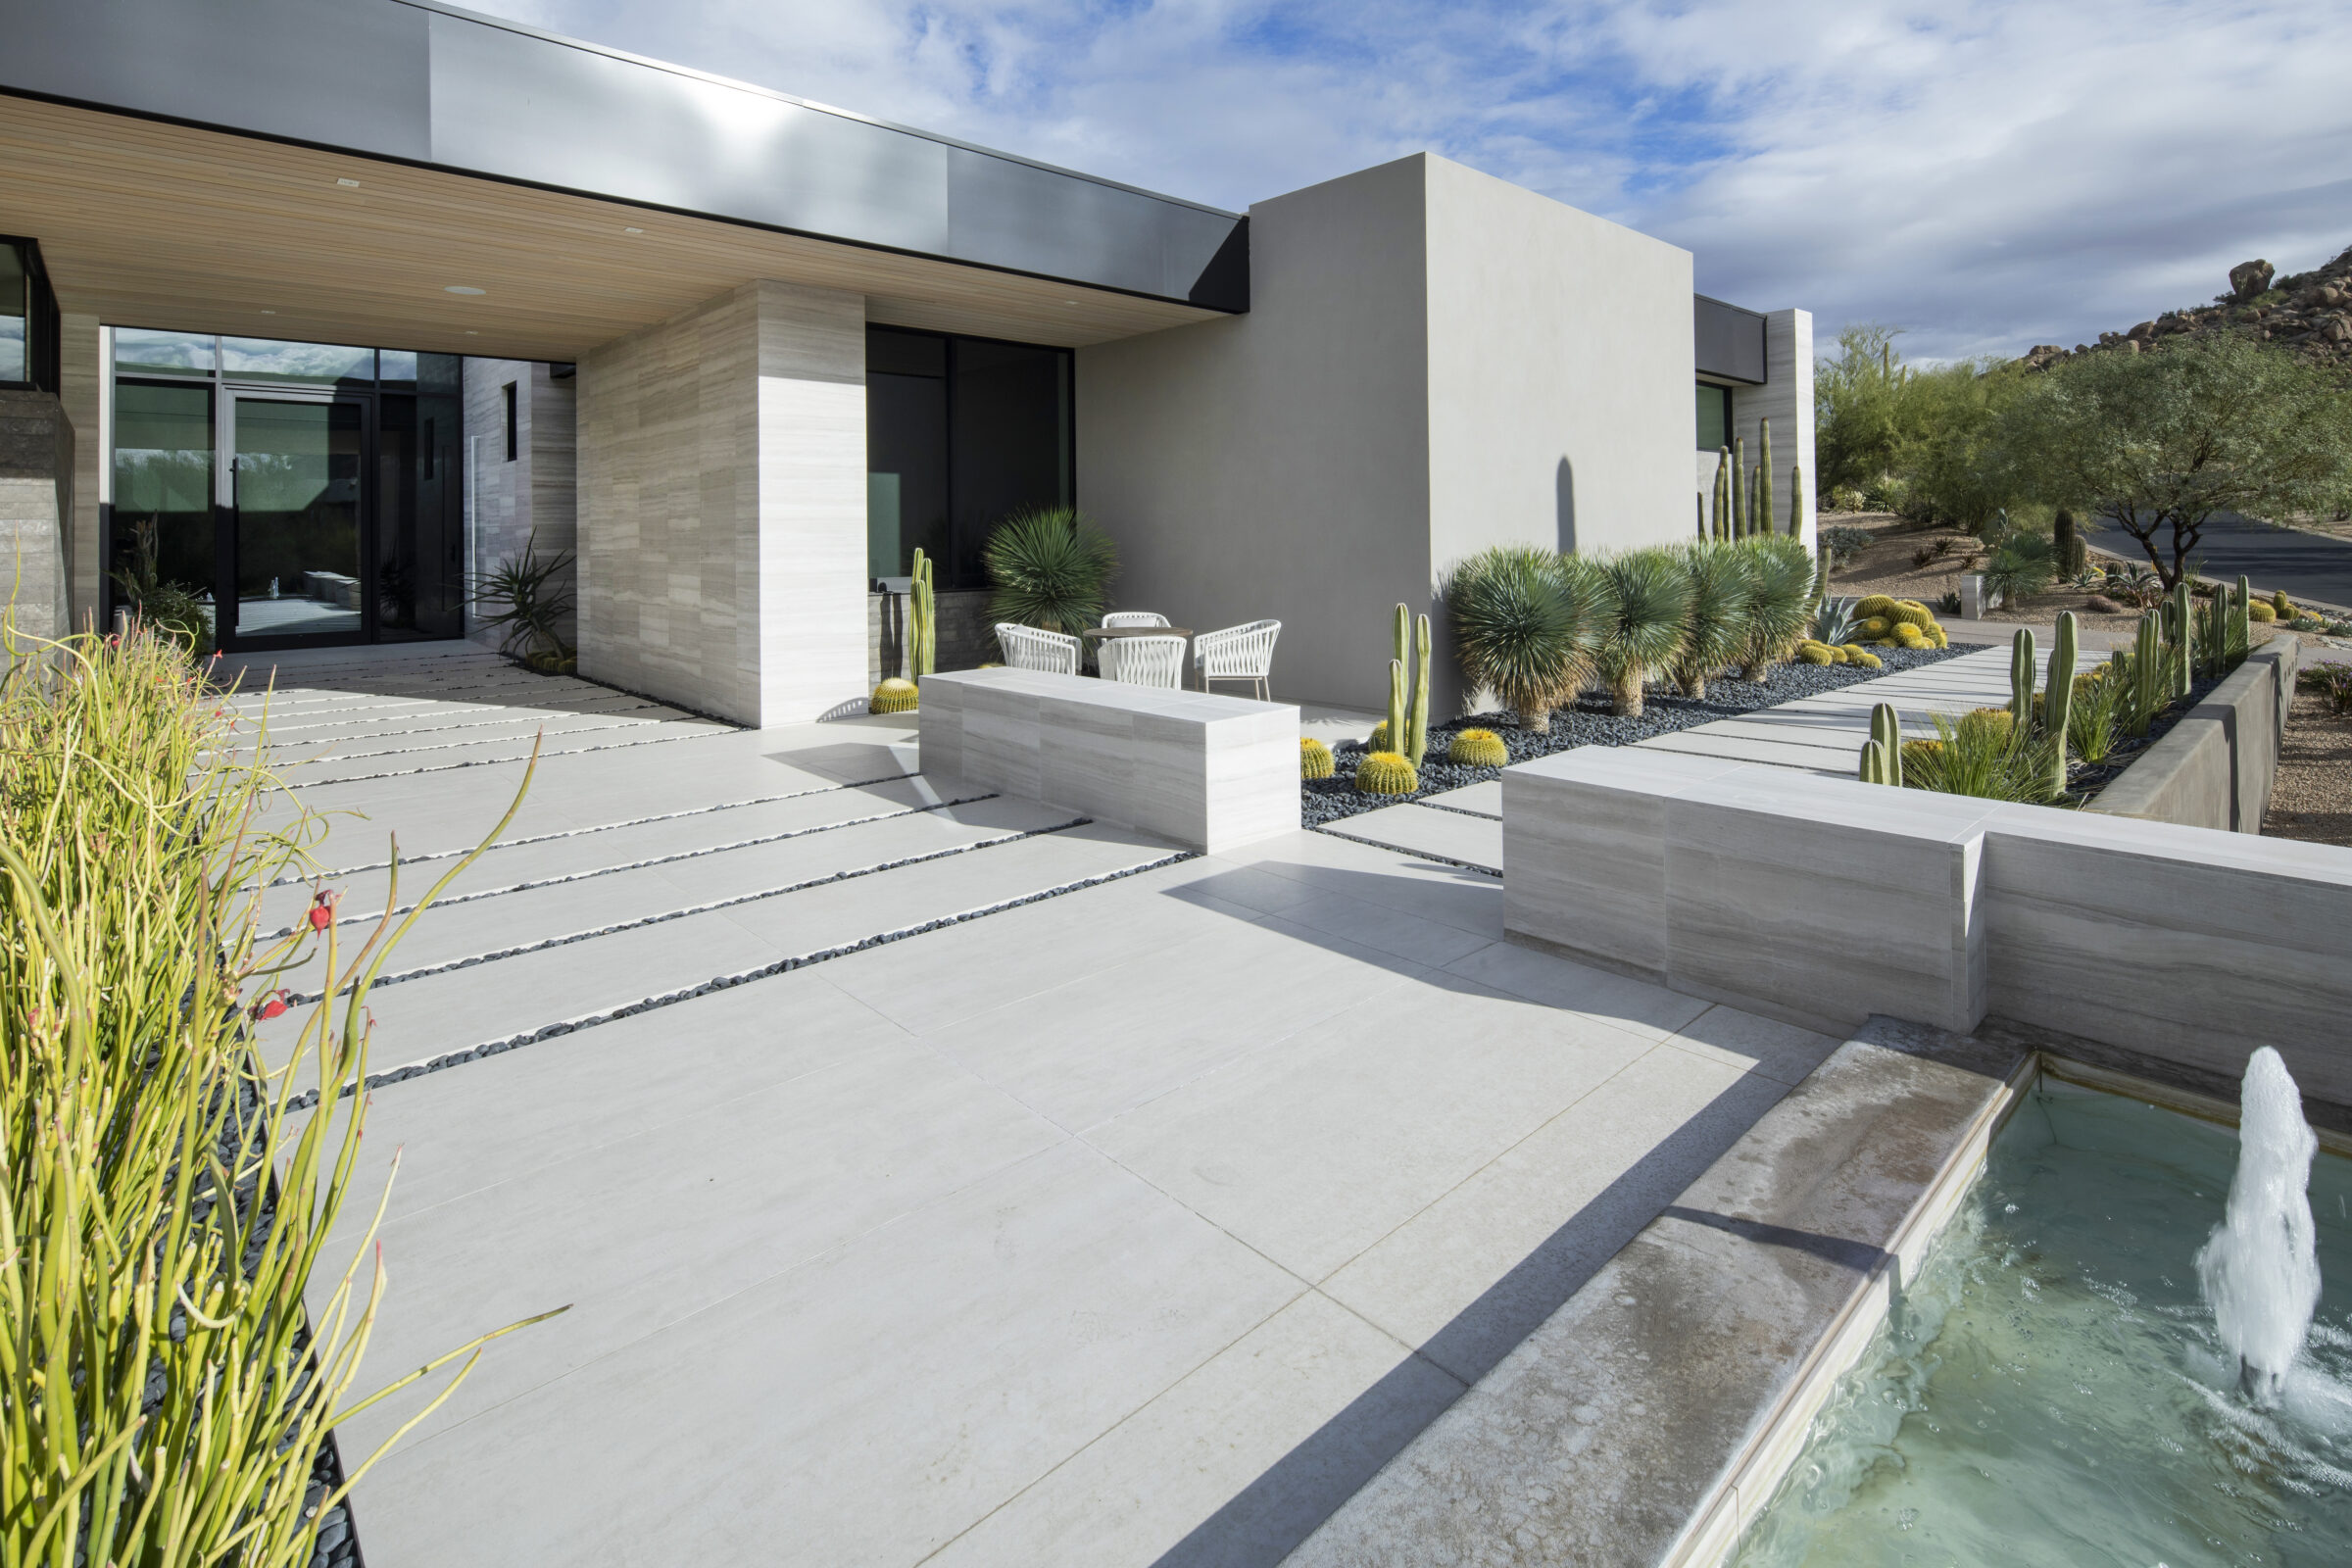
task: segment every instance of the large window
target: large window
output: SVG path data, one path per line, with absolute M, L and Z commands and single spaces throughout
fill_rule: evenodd
M 0 235 L 0 386 L 29 387 L 52 392 L 58 391 L 58 319 L 56 302 L 49 287 L 37 245 L 31 240 Z
M 990 530 L 1006 515 L 1027 507 L 1070 504 L 1074 496 L 1071 353 L 1064 349 L 870 326 L 867 339 L 868 463 L 868 574 L 877 578 L 907 575 L 915 547 L 937 561 L 941 587 L 977 587 L 985 583 L 982 554 Z
M 1715 452 L 1731 444 L 1733 426 L 1732 412 L 1732 388 L 1699 381 L 1696 385 L 1696 450 L 1703 452 Z

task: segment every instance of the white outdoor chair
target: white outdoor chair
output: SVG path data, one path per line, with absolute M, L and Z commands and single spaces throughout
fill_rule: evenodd
M 1269 619 L 1203 633 L 1194 639 L 1195 659 L 1204 691 L 1216 680 L 1250 681 L 1259 700 L 1270 700 L 1270 664 L 1281 622 Z
M 1077 675 L 1082 645 L 1079 638 L 1010 623 L 999 623 L 995 628 L 1007 666 L 1020 669 Z
M 1103 639 L 1097 653 L 1102 678 L 1116 682 L 1170 689 L 1180 687 L 1186 638 L 1170 635 Z
M 1120 612 L 1104 613 L 1102 622 L 1102 628 L 1133 627 L 1163 627 L 1171 624 L 1166 616 L 1154 612 Z

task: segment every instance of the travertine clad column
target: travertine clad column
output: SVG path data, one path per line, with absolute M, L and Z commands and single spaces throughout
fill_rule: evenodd
M 1808 545 L 1814 536 L 1812 520 L 1817 491 L 1814 449 L 1813 344 L 1812 316 L 1803 310 L 1785 309 L 1768 313 L 1765 319 L 1766 384 L 1736 388 L 1733 400 L 1735 431 L 1744 439 L 1750 468 L 1759 460 L 1761 420 L 1770 419 L 1773 445 L 1773 523 L 1775 532 L 1787 532 L 1789 505 L 1790 465 L 1801 466 L 1803 491 L 1798 511 Z M 1712 457 L 1702 461 L 1702 491 L 1712 483 Z
M 767 725 L 811 719 L 863 696 L 865 667 L 865 533 L 864 305 L 860 295 L 757 280 L 663 322 L 590 352 L 578 368 L 579 656 L 583 674 L 747 723 Z

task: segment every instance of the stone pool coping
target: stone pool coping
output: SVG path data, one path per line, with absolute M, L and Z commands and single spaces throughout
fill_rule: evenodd
M 1769 1500 L 1836 1382 L 1866 1348 L 1895 1296 L 1950 1215 L 2038 1067 L 2038 1052 L 2018 1038 L 1960 1036 L 1885 1017 L 1872 1017 L 1494 1369 L 1343 1506 L 1287 1562 L 1313 1568 L 1370 1561 L 1557 1562 L 1712 1568 Z

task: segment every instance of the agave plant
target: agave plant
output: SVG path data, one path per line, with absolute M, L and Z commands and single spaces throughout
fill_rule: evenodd
M 1786 662 L 1806 634 L 1814 601 L 1814 564 L 1799 539 L 1782 535 L 1766 535 L 1751 540 L 1743 547 L 1750 556 L 1753 584 L 1746 632 L 1737 656 L 1748 679 L 1763 680 L 1772 664 Z
M 1811 634 L 1814 640 L 1835 647 L 1859 641 L 1861 617 L 1858 612 L 1859 598 L 1851 596 L 1831 596 L 1823 599 L 1811 614 Z
M 1106 586 L 1118 569 L 1116 550 L 1106 535 L 1075 508 L 1061 506 L 1023 510 L 1008 516 L 990 534 L 983 560 L 995 588 L 990 609 L 995 619 L 1071 635 L 1099 620 L 1107 603 Z
M 1733 545 L 1698 542 L 1674 550 L 1689 581 L 1690 597 L 1687 630 L 1673 673 L 1687 695 L 1703 700 L 1707 679 L 1740 660 L 1747 644 L 1756 591 L 1755 553 L 1750 549 L 1756 535 Z
M 1627 552 L 1598 562 L 1595 568 L 1606 597 L 1593 662 L 1597 672 L 1609 685 L 1616 714 L 1640 717 L 1643 710 L 1643 685 L 1651 675 L 1674 667 L 1682 656 L 1691 610 L 1691 582 L 1680 560 L 1669 550 L 1653 548 Z
M 569 587 L 558 578 L 574 561 L 569 551 L 543 560 L 536 555 L 536 533 L 533 529 L 520 556 L 508 558 L 489 572 L 477 575 L 467 603 L 478 606 L 503 605 L 506 609 L 481 618 L 481 627 L 501 631 L 500 653 L 533 662 L 562 662 L 571 657 L 571 650 L 559 633 L 564 618 L 570 613 L 574 605 Z
M 1575 693 L 1591 673 L 1591 653 L 1600 627 L 1600 597 L 1592 574 L 1544 550 L 1526 546 L 1494 546 L 1457 565 L 1446 586 L 1445 597 L 1465 677 L 1474 686 L 1495 691 L 1523 728 L 1548 727 L 1550 710 Z

